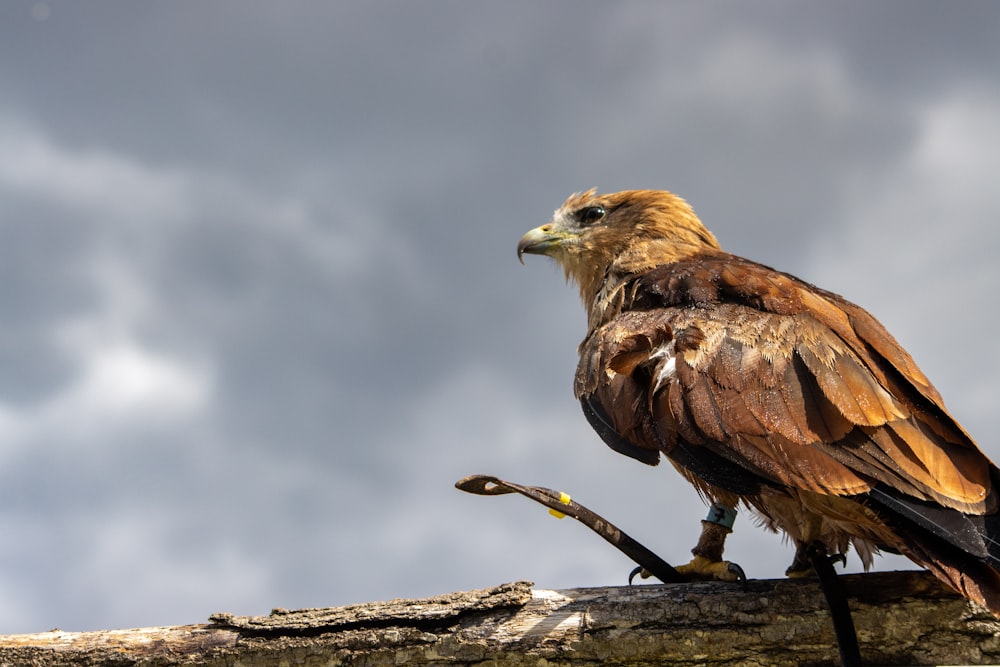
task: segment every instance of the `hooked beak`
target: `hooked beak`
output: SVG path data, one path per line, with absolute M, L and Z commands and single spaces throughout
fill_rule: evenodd
M 523 254 L 550 255 L 552 251 L 571 235 L 564 231 L 556 231 L 553 224 L 549 223 L 531 230 L 522 236 L 518 243 L 517 250 L 518 259 L 523 264 Z

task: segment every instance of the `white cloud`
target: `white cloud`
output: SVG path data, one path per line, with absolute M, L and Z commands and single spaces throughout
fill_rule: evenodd
M 76 371 L 65 384 L 43 400 L 28 408 L 21 416 L 25 429 L 61 433 L 68 441 L 81 432 L 109 431 L 128 426 L 159 424 L 188 418 L 209 409 L 215 388 L 214 372 L 210 360 L 185 356 L 178 351 L 156 346 L 144 339 L 143 330 L 163 319 L 159 295 L 155 294 L 141 268 L 124 256 L 111 254 L 90 257 L 87 277 L 98 295 L 98 306 L 58 324 L 49 334 L 53 349 L 63 356 Z
M 918 113 L 919 132 L 909 152 L 901 156 L 894 172 L 881 175 L 877 182 L 855 182 L 843 224 L 824 233 L 815 242 L 808 263 L 814 276 L 837 283 L 843 290 L 884 300 L 883 307 L 895 311 L 894 317 L 915 327 L 925 321 L 925 312 L 907 299 L 894 299 L 893 285 L 904 286 L 909 294 L 919 294 L 922 302 L 945 305 L 988 303 L 1000 280 L 1000 269 L 995 262 L 968 261 L 969 257 L 994 254 L 996 220 L 1000 219 L 1000 198 L 996 186 L 996 174 L 1000 168 L 995 147 L 1000 144 L 1000 98 L 975 91 L 956 91 L 953 95 L 937 100 Z M 881 297 L 871 289 L 872 280 L 887 285 Z
M 844 221 L 818 237 L 803 264 L 809 268 L 808 278 L 866 307 L 896 335 L 936 385 L 960 420 L 975 419 L 979 430 L 985 428 L 993 413 L 994 393 L 989 384 L 1000 372 L 1000 356 L 990 335 L 1000 324 L 993 306 L 1000 283 L 996 226 L 1000 216 L 1000 201 L 995 178 L 1000 169 L 996 148 L 1000 143 L 1000 96 L 977 89 L 958 88 L 915 112 L 919 130 L 909 152 L 902 154 L 892 172 L 873 176 L 870 172 L 851 186 Z
M 211 392 L 211 376 L 203 367 L 142 348 L 135 340 L 101 341 L 84 351 L 80 359 L 81 369 L 77 379 L 43 409 L 43 414 L 64 417 L 69 416 L 78 422 L 85 419 L 100 423 L 110 420 L 149 420 L 188 412 L 204 407 Z
M 183 214 L 183 179 L 176 174 L 148 168 L 139 163 L 106 150 L 71 150 L 56 144 L 33 126 L 10 117 L 1 117 L 0 122 L 0 187 L 41 198 L 71 208 L 95 210 L 118 221 L 136 221 L 161 220 Z
M 706 157 L 715 160 L 707 173 L 723 174 L 752 162 L 757 168 L 774 167 L 774 151 L 788 152 L 788 135 L 807 127 L 818 131 L 808 141 L 825 146 L 842 126 L 865 110 L 866 97 L 859 92 L 840 53 L 821 47 L 791 50 L 766 35 L 735 29 L 710 34 L 708 47 L 696 57 L 677 58 L 676 45 L 664 39 L 656 23 L 650 22 L 645 8 L 638 11 L 620 11 L 608 30 L 620 33 L 606 44 L 635 41 L 651 52 L 639 65 L 615 74 L 616 97 L 623 100 L 644 100 L 644 104 L 622 104 L 614 108 L 616 123 L 601 122 L 602 134 L 587 137 L 588 145 L 598 141 L 609 155 L 620 155 L 625 165 L 650 146 L 673 145 L 676 151 L 694 139 L 698 155 L 665 154 L 660 169 L 669 169 L 671 160 L 686 159 L 696 168 Z M 592 113 L 606 115 L 606 108 L 595 104 Z M 732 191 L 739 183 L 726 184 L 725 191 Z
M 808 106 L 829 119 L 846 117 L 855 110 L 858 96 L 838 54 L 818 48 L 793 54 L 780 48 L 766 36 L 747 32 L 737 32 L 719 42 L 718 46 L 693 69 L 687 82 L 691 87 L 690 96 L 699 106 L 714 101 L 722 108 L 738 108 L 740 116 L 746 123 L 740 130 L 752 132 L 755 125 L 769 125 L 776 120 L 776 101 L 787 100 L 791 103 Z
M 918 113 L 918 134 L 909 153 L 902 155 L 895 171 L 882 176 L 875 189 L 868 183 L 855 183 L 853 207 L 845 223 L 851 248 L 866 259 L 877 259 L 892 270 L 916 277 L 927 268 L 941 262 L 959 269 L 964 263 L 962 257 L 979 250 L 976 239 L 989 239 L 1000 214 L 1000 199 L 996 187 L 997 160 L 996 146 L 1000 144 L 1000 98 L 976 91 L 959 90 L 947 97 L 936 100 Z M 942 284 L 938 274 L 933 284 Z
M 72 447 L 83 438 L 109 446 L 115 442 L 114 434 L 124 430 L 159 428 L 167 424 L 189 420 L 209 411 L 215 388 L 215 379 L 210 367 L 204 362 L 182 358 L 144 346 L 136 338 L 94 339 L 74 350 L 72 362 L 76 370 L 68 382 L 35 403 L 17 406 L 0 404 L 0 433 L 5 441 L 4 454 L 12 457 L 20 446 L 36 448 L 41 440 L 52 455 L 62 447 Z
M 303 262 L 337 278 L 356 278 L 368 269 L 391 270 L 407 276 L 403 283 L 412 287 L 419 281 L 417 263 L 403 236 L 393 232 L 372 206 L 358 205 L 356 193 L 337 194 L 337 187 L 350 187 L 343 176 L 323 169 L 318 173 L 303 166 L 300 181 L 304 192 L 270 192 L 239 180 L 236 174 L 203 168 L 172 168 L 148 165 L 128 155 L 105 149 L 81 149 L 62 145 L 28 122 L 9 115 L 0 117 L 0 188 L 68 209 L 78 221 L 94 223 L 101 237 L 96 244 L 135 262 L 135 252 L 157 253 L 167 251 L 171 236 L 179 227 L 204 228 L 216 225 L 232 225 L 226 233 L 264 235 L 280 247 L 292 249 L 302 257 Z
M 102 336 L 100 322 L 82 320 L 68 324 L 62 331 L 64 341 L 54 349 L 60 349 L 74 370 L 66 382 L 34 402 L 20 405 L 0 404 L 0 434 L 5 440 L 4 455 L 13 456 L 19 447 L 37 448 L 41 441 L 52 455 L 64 447 L 74 448 L 83 438 L 93 445 L 112 446 L 117 440 L 115 434 L 127 431 L 154 429 L 191 420 L 209 412 L 216 389 L 216 379 L 210 364 L 202 359 L 186 358 L 168 350 L 159 350 L 142 342 L 134 333 L 125 332 L 110 336 Z

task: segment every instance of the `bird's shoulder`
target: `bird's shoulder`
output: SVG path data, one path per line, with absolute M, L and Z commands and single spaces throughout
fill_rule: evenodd
M 709 328 L 726 327 L 730 330 L 744 328 L 777 327 L 782 330 L 781 340 L 787 345 L 843 346 L 859 359 L 881 384 L 909 386 L 905 393 L 938 409 L 944 410 L 943 399 L 909 354 L 880 322 L 863 308 L 837 294 L 760 263 L 718 250 L 711 250 L 678 262 L 659 266 L 630 278 L 620 312 L 635 311 L 647 312 L 655 320 L 679 310 L 699 312 Z M 739 315 L 735 320 L 728 320 L 735 312 Z
M 630 309 L 677 306 L 691 307 L 696 306 L 705 307 L 727 302 L 745 303 L 765 312 L 788 314 L 799 312 L 805 307 L 800 293 L 803 288 L 822 291 L 790 275 L 756 262 L 720 251 L 706 251 L 679 261 L 661 265 L 631 277 L 631 290 Z

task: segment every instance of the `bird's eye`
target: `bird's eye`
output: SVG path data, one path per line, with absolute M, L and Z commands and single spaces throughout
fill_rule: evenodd
M 592 224 L 601 220 L 606 214 L 606 210 L 601 206 L 590 206 L 580 210 L 577 215 L 578 219 L 581 224 Z

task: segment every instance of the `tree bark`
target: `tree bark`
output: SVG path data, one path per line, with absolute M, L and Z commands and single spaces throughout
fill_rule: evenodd
M 527 581 L 420 600 L 398 600 L 327 609 L 275 610 L 267 617 L 241 617 L 223 613 L 213 615 L 209 623 L 177 627 L 75 633 L 56 630 L 37 634 L 0 636 L 0 666 L 60 667 L 66 665 L 220 666 L 295 665 L 498 665 L 836 665 L 837 651 L 831 621 L 816 582 L 784 579 L 750 581 L 744 590 L 734 584 L 702 583 L 573 589 L 560 591 L 533 589 Z M 843 576 L 866 665 L 981 664 L 1000 662 L 1000 620 L 940 585 L 932 576 L 920 571 Z

